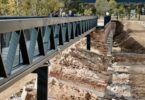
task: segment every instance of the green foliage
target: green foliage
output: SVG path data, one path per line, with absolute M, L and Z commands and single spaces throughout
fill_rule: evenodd
M 3 13 L 3 7 L 2 0 L 0 0 L 0 15 L 4 14 Z
M 7 15 L 8 11 L 7 5 L 8 1 L 9 0 L 0 0 L 0 15 Z
M 138 20 L 140 20 L 141 10 L 141 6 L 138 5 L 137 8 L 137 12 Z
M 12 8 L 8 10 L 8 15 L 17 15 L 17 10 L 16 12 L 17 9 L 15 0 L 9 0 L 8 2 L 8 6 L 6 7 L 10 8 Z
M 62 2 L 59 0 L 0 0 L 0 15 L 12 15 L 10 16 L 14 15 L 13 16 L 19 15 L 17 16 L 46 16 L 50 13 L 56 12 L 57 11 L 62 7 L 64 6 L 63 2 Z
M 83 6 L 84 8 L 83 2 L 82 4 L 81 0 L 61 0 L 63 1 L 65 6 L 65 10 L 66 12 L 70 10 L 71 10 L 75 13 L 83 13 L 84 11 Z
M 104 15 L 105 15 L 105 14 L 109 9 L 108 1 L 106 0 L 96 0 L 96 5 L 95 3 L 96 9 L 96 11 L 99 16 Z
M 84 11 L 84 15 L 88 16 L 92 14 L 92 9 L 85 9 Z
M 56 12 L 57 11 L 64 6 L 64 4 L 58 0 L 48 0 L 48 7 L 47 8 L 50 13 Z
M 141 6 L 137 6 L 136 9 L 137 7 L 137 14 L 140 14 L 141 12 Z
M 130 6 L 130 9 L 135 9 L 137 7 L 135 6 L 137 5 L 133 4 L 128 5 Z
M 73 13 L 77 14 L 77 13 L 82 15 L 83 14 L 88 15 L 92 14 L 92 7 L 89 7 L 85 4 L 80 1 L 82 0 L 0 0 L 0 15 L 2 15 L 7 16 L 5 15 L 14 16 L 46 16 L 50 14 L 51 13 L 55 13 L 60 11 L 58 10 L 62 7 L 67 14 L 69 10 L 73 11 Z M 105 0 L 100 0 L 103 1 Z
M 123 17 L 125 13 L 125 10 L 124 6 L 120 5 L 117 12 L 119 13 L 117 14 L 121 17 Z
M 31 10 L 30 12 L 31 8 L 31 4 L 30 0 L 23 0 L 23 3 L 18 6 L 20 7 L 18 7 L 19 9 L 18 14 L 20 15 L 27 16 L 31 16 Z M 21 14 L 20 12 L 21 10 Z M 21 5 L 21 8 L 20 6 Z
M 109 3 L 109 10 L 111 14 L 115 14 L 116 13 L 117 5 L 116 1 L 114 0 L 110 0 Z

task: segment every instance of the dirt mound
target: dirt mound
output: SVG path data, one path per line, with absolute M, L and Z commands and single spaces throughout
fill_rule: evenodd
M 91 39 L 92 37 L 91 44 L 92 46 L 91 51 L 86 50 L 84 47 L 86 47 L 86 43 L 85 45 L 86 40 L 85 39 L 71 48 L 65 52 L 59 53 L 61 54 L 55 57 L 55 58 L 51 60 L 52 64 L 49 71 L 49 75 L 51 78 L 49 81 L 49 91 L 50 97 L 54 98 L 54 100 L 98 100 L 99 97 L 103 97 L 105 94 L 106 89 L 108 82 L 110 78 L 110 74 L 107 73 L 108 61 L 106 57 L 103 55 L 105 55 L 107 50 L 102 40 L 104 33 L 100 31 L 96 31 L 96 32 L 91 33 Z M 60 93 L 56 91 L 61 91 L 61 93 Z M 54 83 L 56 84 L 51 84 Z
M 123 54 L 119 54 L 113 55 L 112 63 L 113 62 L 117 62 L 119 64 L 129 64 L 127 65 L 132 64 L 145 64 L 145 55 L 141 55 L 133 54 L 132 53 L 128 54 L 122 53 Z
M 49 97 L 53 100 L 98 100 L 98 97 L 94 94 L 96 93 L 88 92 L 88 91 L 84 89 L 80 89 L 75 86 L 68 84 L 63 83 L 62 81 L 58 81 L 58 80 L 54 78 L 50 78 L 52 79 L 49 79 L 49 85 L 48 83 L 49 88 L 48 86 L 49 90 Z
M 91 48 L 96 50 L 100 51 L 101 54 L 106 55 L 107 51 L 107 48 L 103 40 L 104 39 L 104 35 L 105 35 L 103 30 L 96 30 L 95 32 L 91 33 Z
M 50 71 L 50 75 L 57 78 L 58 79 L 69 81 L 71 81 L 76 84 L 83 84 L 85 86 L 94 88 L 96 90 L 100 91 L 104 91 L 105 88 L 104 88 L 107 84 L 107 82 L 109 78 L 106 72 L 106 66 L 103 65 L 103 61 L 104 62 L 101 58 L 100 55 L 98 55 L 92 52 L 86 51 L 88 50 L 78 49 L 73 49 L 72 51 L 67 54 L 64 55 L 57 65 L 53 65 L 52 69 Z
M 119 44 L 120 43 L 128 37 L 128 33 L 127 35 L 128 32 L 124 30 L 124 26 L 121 22 L 117 21 L 116 22 L 116 27 L 114 35 L 114 37 L 113 37 L 115 42 L 117 42 Z
M 144 53 L 145 47 L 145 41 L 143 37 L 145 36 L 145 29 L 143 25 L 139 22 L 133 21 L 127 21 L 123 22 L 123 24 L 119 22 L 116 23 L 116 31 L 114 35 L 114 43 L 115 43 L 119 44 L 117 45 L 121 47 L 122 52 L 129 52 L 140 53 Z

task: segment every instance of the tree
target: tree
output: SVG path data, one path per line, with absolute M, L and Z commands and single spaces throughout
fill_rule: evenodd
M 83 8 L 83 4 L 82 4 L 81 0 L 62 0 L 63 4 L 64 2 L 65 10 L 66 12 L 70 10 L 74 12 L 75 13 L 83 13 L 85 11 L 81 8 Z
M 71 5 L 71 0 L 61 0 L 61 2 L 63 2 L 65 9 L 66 10 L 68 11 L 69 9 L 70 3 Z
M 108 1 L 106 0 L 96 0 L 96 5 L 95 3 L 96 9 L 96 11 L 99 16 L 105 15 L 105 14 L 109 9 Z
M 11 9 L 8 9 L 8 15 L 17 15 L 17 10 L 16 12 L 17 7 L 16 2 L 15 0 L 9 0 L 8 2 L 8 6 L 7 7 Z
M 38 0 L 31 0 L 31 15 L 33 16 L 37 16 L 37 5 L 38 1 L 37 3 Z
M 122 18 L 123 17 L 125 13 L 125 9 L 123 5 L 120 5 L 117 12 L 118 12 L 118 15 Z
M 53 13 L 57 11 L 64 6 L 64 4 L 58 0 L 48 0 L 48 7 L 47 8 L 49 13 Z
M 3 7 L 2 0 L 0 0 L 0 15 L 4 14 L 3 13 Z
M 137 5 L 137 10 L 138 20 L 140 20 L 141 10 L 141 6 L 139 5 Z
M 88 16 L 92 14 L 92 9 L 85 9 L 84 11 L 84 15 Z
M 31 1 L 29 0 L 23 0 L 23 3 L 21 5 L 21 15 L 26 16 L 31 16 L 31 9 L 32 5 L 31 7 Z M 20 8 L 20 7 L 19 6 L 19 8 Z M 19 15 L 20 15 L 20 14 L 19 13 Z
M 37 0 L 36 5 L 36 15 L 39 16 L 44 16 L 48 15 L 49 11 L 48 13 L 48 0 Z M 50 1 L 51 1 L 52 0 L 50 0 Z M 55 1 L 56 0 L 54 0 L 54 1 Z M 53 6 L 54 6 L 54 5 L 53 4 Z
M 22 16 L 46 16 L 50 13 L 52 13 L 58 11 L 59 11 L 60 8 L 64 6 L 63 2 L 59 0 L 0 0 L 0 15 L 9 15 L 14 16 L 12 15 L 17 16 L 15 15 Z
M 76 13 L 79 12 L 80 12 L 81 8 L 81 0 L 71 0 L 70 4 L 69 9 Z
M 126 8 L 127 10 L 128 21 L 129 19 L 130 21 L 130 16 L 131 6 L 130 5 Z
M 109 3 L 109 10 L 111 14 L 116 14 L 117 4 L 115 0 L 110 0 Z
M 8 13 L 8 7 L 7 6 L 8 0 L 0 0 L 0 15 L 7 15 Z

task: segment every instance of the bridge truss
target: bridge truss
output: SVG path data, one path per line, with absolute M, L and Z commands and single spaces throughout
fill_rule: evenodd
M 97 23 L 97 17 L 67 17 L 61 18 L 57 17 L 59 18 L 43 18 L 11 19 L 0 19 L 0 52 L 1 50 L 0 57 L 0 92 L 1 92 L 29 73 L 37 73 L 38 75 L 38 82 L 37 99 L 40 100 L 47 100 L 47 94 L 48 74 L 48 70 L 49 62 L 48 64 L 49 59 L 50 59 L 60 51 L 61 51 L 68 47 L 72 44 L 79 40 L 83 37 L 87 37 L 87 49 L 90 49 L 90 33 L 96 29 Z

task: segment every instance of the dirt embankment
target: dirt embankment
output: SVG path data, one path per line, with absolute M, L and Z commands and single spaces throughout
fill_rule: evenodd
M 145 74 L 145 55 L 143 54 L 137 54 L 131 52 L 129 53 L 117 53 L 112 55 L 112 66 L 107 69 L 112 72 L 111 84 L 109 85 L 108 85 L 107 89 L 106 98 L 111 99 L 109 98 L 113 98 L 117 100 L 144 100 L 145 96 L 145 84 L 144 86 L 145 80 L 144 78 Z
M 71 48 L 70 47 L 68 51 L 65 51 L 61 53 L 53 59 L 51 61 L 52 65 L 51 65 L 49 74 L 51 78 L 49 80 L 49 97 L 50 97 L 55 100 L 97 100 L 105 95 L 106 88 L 109 80 L 110 79 L 110 75 L 107 72 L 107 62 L 108 64 L 107 58 L 103 55 L 105 55 L 107 50 L 106 51 L 105 45 L 102 41 L 103 36 L 103 32 L 96 32 L 98 31 L 91 33 L 92 40 L 91 42 L 92 46 L 92 50 L 90 51 L 86 50 L 85 40 L 82 41 Z
M 107 69 L 112 73 L 112 77 L 110 83 L 107 87 L 106 98 L 108 99 L 112 98 L 116 100 L 144 100 L 145 96 L 145 84 L 144 86 L 145 80 L 144 81 L 145 71 L 145 54 L 144 56 L 145 50 L 145 42 L 144 38 L 145 34 L 145 29 L 144 25 L 140 22 L 136 21 L 125 21 L 121 23 L 119 22 L 117 22 L 116 27 L 116 31 L 113 38 L 114 38 L 114 45 L 113 49 L 116 48 L 117 52 L 115 52 L 113 50 L 112 56 L 112 66 Z
M 133 54 L 132 53 L 128 54 L 127 53 L 125 54 L 124 52 L 123 54 L 119 54 L 113 55 L 112 63 L 113 62 L 117 62 L 119 64 L 123 64 L 130 65 L 139 64 L 142 65 L 140 64 L 144 65 L 145 63 L 145 55 L 141 55 Z
M 99 51 L 101 54 L 105 56 L 107 53 L 107 48 L 105 42 L 104 44 L 104 40 L 103 40 L 105 35 L 103 29 L 102 31 L 98 30 L 97 30 L 91 34 L 91 38 L 92 36 L 91 41 L 91 50 L 93 51 L 94 48 L 96 50 L 94 51 Z
M 132 54 L 125 54 L 123 55 L 117 55 L 113 56 L 113 62 L 112 69 L 118 74 L 114 74 L 112 78 L 112 80 L 115 84 L 119 79 L 120 82 L 119 83 L 127 84 L 130 88 L 126 90 L 130 91 L 130 94 L 131 100 L 144 100 L 145 96 L 145 84 L 144 86 L 145 81 L 144 76 L 145 78 L 145 57 L 144 55 Z
M 117 22 L 116 25 L 116 31 L 114 35 L 114 42 L 115 44 L 113 45 L 119 44 L 117 45 L 121 48 L 122 52 L 129 52 L 140 53 L 144 53 L 145 49 L 145 39 L 144 41 L 145 33 L 145 28 L 143 24 L 141 22 L 137 21 L 124 21 L 121 23 L 122 22 Z

